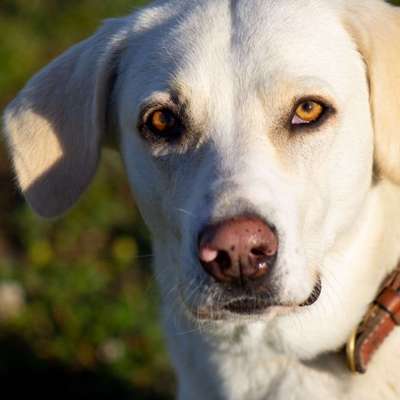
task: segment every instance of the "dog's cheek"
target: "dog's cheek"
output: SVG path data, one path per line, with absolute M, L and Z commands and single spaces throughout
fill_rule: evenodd
M 330 132 L 324 132 L 323 140 L 314 155 L 307 162 L 307 173 L 298 174 L 304 177 L 300 185 L 299 203 L 304 215 L 303 235 L 310 245 L 309 250 L 317 256 L 322 257 L 334 249 L 337 243 L 344 235 L 349 233 L 359 217 L 363 209 L 372 184 L 373 134 L 369 114 L 368 103 L 361 101 L 349 105 L 350 110 L 344 112 L 334 129 Z
M 332 155 L 330 162 L 328 195 L 330 200 L 326 221 L 324 235 L 326 239 L 326 252 L 337 245 L 336 244 L 344 235 L 348 235 L 353 229 L 359 219 L 361 214 L 365 208 L 367 199 L 373 184 L 372 180 L 373 170 L 373 140 L 372 127 L 365 124 L 362 130 L 362 135 L 354 129 L 347 131 L 344 136 L 354 136 L 349 139 L 342 140 L 340 145 Z M 348 149 L 355 149 L 352 153 Z M 360 122 L 359 126 L 363 126 Z
M 160 172 L 142 141 L 136 135 L 130 134 L 126 134 L 121 136 L 121 153 L 131 189 L 134 195 L 135 200 L 146 223 L 154 237 L 164 236 L 163 229 L 167 226 L 162 204 L 169 191 L 166 189 L 168 185 Z
M 195 164 L 184 156 L 179 156 L 179 165 L 172 159 L 157 160 L 151 153 L 148 147 L 138 135 L 129 133 L 121 136 L 121 150 L 127 175 L 138 207 L 152 235 L 154 262 L 155 267 L 159 269 L 156 275 L 159 281 L 162 294 L 167 293 L 176 298 L 181 287 L 186 287 L 193 284 L 194 280 L 204 278 L 204 272 L 197 260 L 196 253 L 195 233 L 201 224 L 202 219 L 197 211 L 193 210 L 189 200 L 194 196 L 202 197 L 201 188 L 206 186 L 202 181 Z

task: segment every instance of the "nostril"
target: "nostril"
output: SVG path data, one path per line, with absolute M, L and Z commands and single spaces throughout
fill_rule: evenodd
M 275 247 L 273 246 L 270 248 L 269 248 L 265 246 L 259 246 L 261 247 L 256 247 L 251 249 L 250 252 L 251 255 L 257 257 L 257 258 L 264 257 L 271 257 L 275 256 L 277 251 Z
M 219 282 L 230 282 L 235 276 L 232 277 L 229 272 L 232 268 L 232 260 L 228 251 L 222 250 L 201 249 L 199 258 L 205 270 L 211 275 Z
M 228 252 L 222 250 L 220 251 L 219 251 L 215 261 L 218 265 L 222 271 L 228 270 L 231 266 L 231 258 Z
M 216 250 L 206 246 L 201 248 L 199 254 L 199 258 L 202 263 L 216 266 L 222 271 L 229 269 L 231 266 L 232 261 L 228 251 L 222 250 Z
M 265 248 L 264 247 L 261 247 L 257 248 L 252 248 L 250 252 L 253 255 L 257 257 L 265 257 L 267 254 L 267 252 Z

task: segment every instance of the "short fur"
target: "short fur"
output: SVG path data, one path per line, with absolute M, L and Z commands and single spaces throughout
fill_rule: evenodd
M 111 134 L 118 135 L 122 154 L 133 191 L 153 237 L 155 264 L 163 298 L 164 323 L 171 357 L 179 379 L 178 399 L 283 400 L 326 399 L 389 400 L 400 399 L 400 330 L 395 331 L 378 352 L 365 376 L 354 376 L 347 370 L 341 349 L 373 299 L 383 278 L 396 266 L 400 253 L 400 81 L 400 10 L 379 0 L 168 0 L 156 2 L 126 18 L 108 21 L 94 36 L 72 48 L 33 78 L 4 113 L 5 135 L 21 189 L 33 209 L 44 217 L 56 217 L 74 204 L 94 175 L 102 142 Z M 271 276 L 276 292 L 273 300 L 286 307 L 271 307 L 261 316 L 238 317 L 228 312 L 219 314 L 224 291 L 201 267 L 196 254 L 197 236 L 205 225 L 252 210 L 277 228 L 280 244 L 278 260 Z M 138 132 L 140 110 L 153 104 L 180 106 L 186 116 L 187 132 L 179 144 L 149 142 Z M 336 110 L 324 124 L 312 130 L 294 131 L 288 127 L 294 103 L 303 96 L 323 96 Z M 322 297 L 311 307 L 296 307 L 308 298 L 319 276 L 322 282 Z M 201 309 L 207 311 L 207 319 L 199 319 Z

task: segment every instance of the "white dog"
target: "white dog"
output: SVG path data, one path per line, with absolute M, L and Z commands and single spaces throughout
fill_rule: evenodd
M 95 174 L 102 142 L 117 138 L 135 197 L 152 234 L 156 269 L 163 297 L 164 322 L 171 356 L 179 378 L 179 399 L 281 400 L 400 399 L 400 329 L 394 329 L 373 357 L 366 374 L 355 375 L 348 371 L 342 349 L 365 313 L 386 276 L 396 268 L 400 252 L 400 11 L 380 0 L 168 0 L 156 2 L 126 18 L 109 20 L 95 35 L 66 52 L 33 78 L 7 109 L 4 116 L 5 134 L 21 189 L 33 209 L 46 218 L 61 214 L 75 203 Z

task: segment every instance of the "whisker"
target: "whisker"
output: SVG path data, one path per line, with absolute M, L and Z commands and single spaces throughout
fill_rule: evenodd
M 175 208 L 175 210 L 184 214 L 191 217 L 196 218 L 196 215 L 193 213 L 185 209 L 181 208 Z

